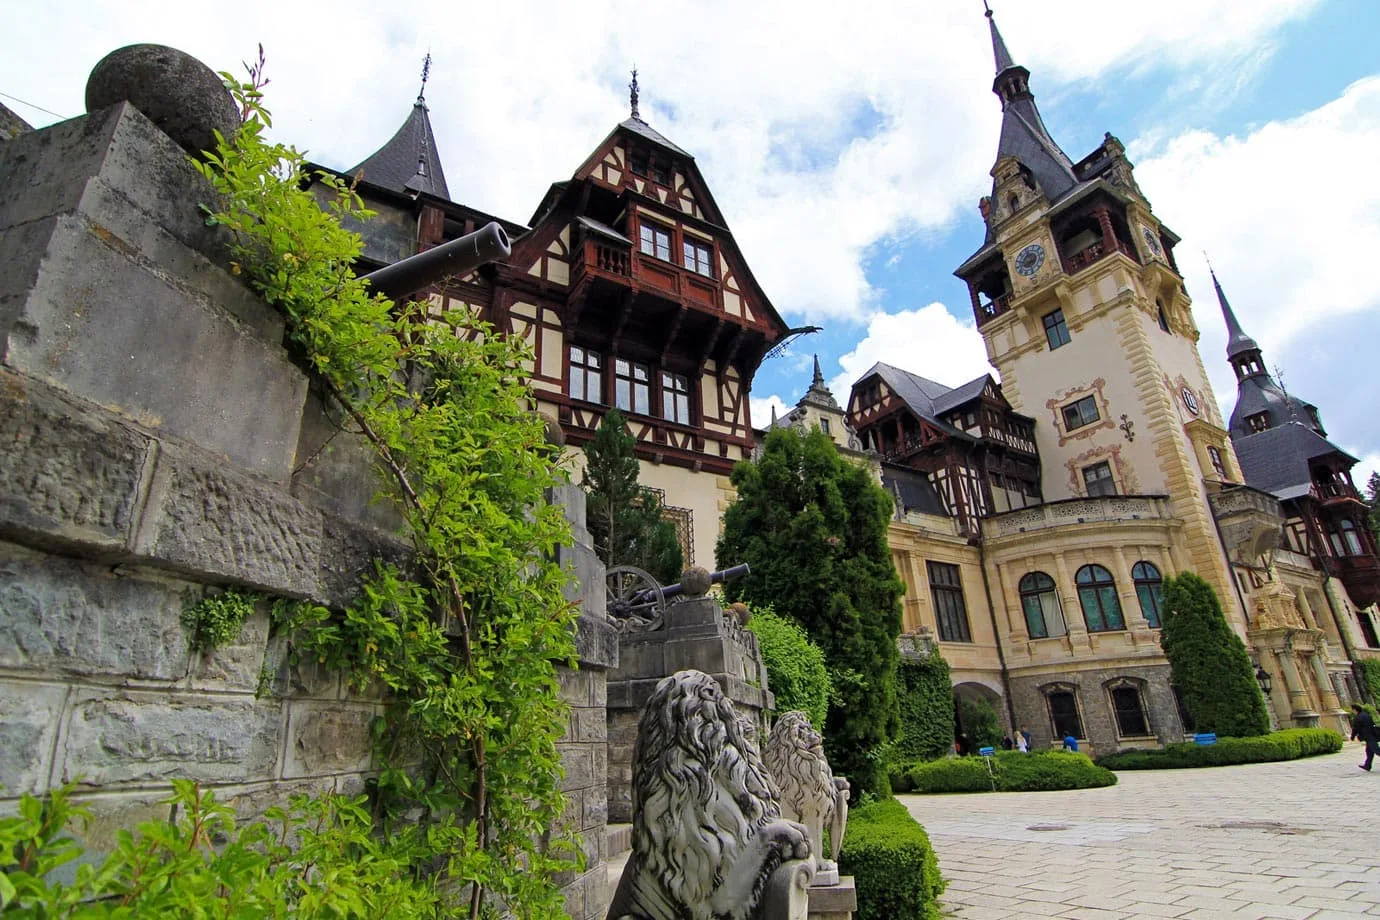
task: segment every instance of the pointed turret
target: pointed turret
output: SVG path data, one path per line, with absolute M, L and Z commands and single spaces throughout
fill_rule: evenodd
M 1245 333 L 1238 321 L 1211 266 L 1209 268 L 1218 301 L 1223 314 L 1228 334 L 1227 355 L 1235 367 L 1239 358 L 1245 357 L 1247 352 L 1255 352 L 1258 359 L 1260 350 L 1254 339 Z M 1237 376 L 1241 376 L 1240 369 Z
M 1053 139 L 1046 128 L 1029 88 L 1029 70 L 1015 63 L 997 27 L 992 10 L 988 8 L 985 14 L 989 21 L 996 72 L 992 90 L 1002 100 L 1003 120 L 997 155 L 998 161 L 1007 156 L 1014 157 L 1028 170 L 1049 201 L 1053 202 L 1077 184 L 1072 162 Z
M 449 194 L 424 96 L 431 61 L 429 53 L 424 64 L 421 89 L 409 116 L 390 140 L 369 157 L 348 171 L 352 174 L 363 173 L 364 181 L 401 193 L 425 193 L 449 200 Z
M 814 358 L 812 383 L 800 401 L 801 405 L 808 404 L 827 409 L 841 411 L 840 407 L 832 393 L 825 383 L 817 353 Z

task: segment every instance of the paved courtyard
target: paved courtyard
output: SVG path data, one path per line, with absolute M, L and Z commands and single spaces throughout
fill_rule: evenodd
M 1117 787 L 1072 792 L 899 797 L 928 829 L 949 887 L 942 900 L 949 916 L 962 920 L 1033 917 L 1120 920 L 1131 918 L 1338 918 L 1380 914 L 1380 768 L 1370 775 L 1358 769 L 1360 745 L 1350 742 L 1340 754 L 1285 763 L 1196 770 L 1122 772 Z

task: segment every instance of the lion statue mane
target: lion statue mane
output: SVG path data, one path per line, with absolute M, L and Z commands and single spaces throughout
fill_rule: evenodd
M 632 851 L 607 915 L 613 920 L 739 920 L 759 917 L 758 907 L 774 873 L 784 861 L 809 859 L 807 830 L 799 824 L 781 819 L 776 788 L 762 762 L 750 720 L 740 717 L 713 677 L 698 671 L 681 671 L 661 681 L 648 701 L 640 720 L 634 755 Z
M 820 872 L 826 874 L 837 871 L 837 860 L 847 814 L 848 781 L 833 775 L 824 752 L 822 735 L 812 727 L 805 711 L 790 711 L 779 716 L 768 738 L 764 753 L 764 762 L 781 793 L 782 815 L 806 825 Z M 823 830 L 830 829 L 833 845 L 832 860 L 827 859 Z

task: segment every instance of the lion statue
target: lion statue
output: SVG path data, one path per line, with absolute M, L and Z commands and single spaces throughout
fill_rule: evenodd
M 796 896 L 783 894 L 787 888 L 800 891 L 799 917 L 804 915 L 803 895 L 812 873 L 810 853 L 806 828 L 781 818 L 777 790 L 763 765 L 750 722 L 738 714 L 713 677 L 690 669 L 663 679 L 649 699 L 640 720 L 634 755 L 632 851 L 608 912 L 609 920 L 742 920 L 774 916 L 775 910 L 766 904 L 788 896 L 794 916 Z
M 817 882 L 837 884 L 837 861 L 846 823 L 849 787 L 847 781 L 833 775 L 824 752 L 822 735 L 813 728 L 805 711 L 789 711 L 778 718 L 768 738 L 764 754 L 764 762 L 781 792 L 782 815 L 805 824 L 821 878 Z M 833 851 L 825 849 L 823 832 L 828 827 Z M 831 853 L 832 859 L 825 859 L 825 853 Z

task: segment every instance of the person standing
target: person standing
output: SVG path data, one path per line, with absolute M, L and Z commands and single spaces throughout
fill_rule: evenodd
M 1018 750 L 1023 753 L 1029 753 L 1031 748 L 1032 737 L 1031 733 L 1026 726 L 1021 726 L 1020 730 L 1017 735 L 1017 740 Z
M 1063 740 L 1063 748 L 1065 751 L 1076 752 L 1080 751 L 1077 739 L 1071 734 L 1067 734 Z
M 1352 703 L 1353 712 L 1351 736 L 1352 740 L 1361 740 L 1365 746 L 1365 761 L 1358 765 L 1362 770 L 1372 771 L 1372 762 L 1377 750 L 1376 726 L 1370 712 L 1365 709 L 1358 703 Z

